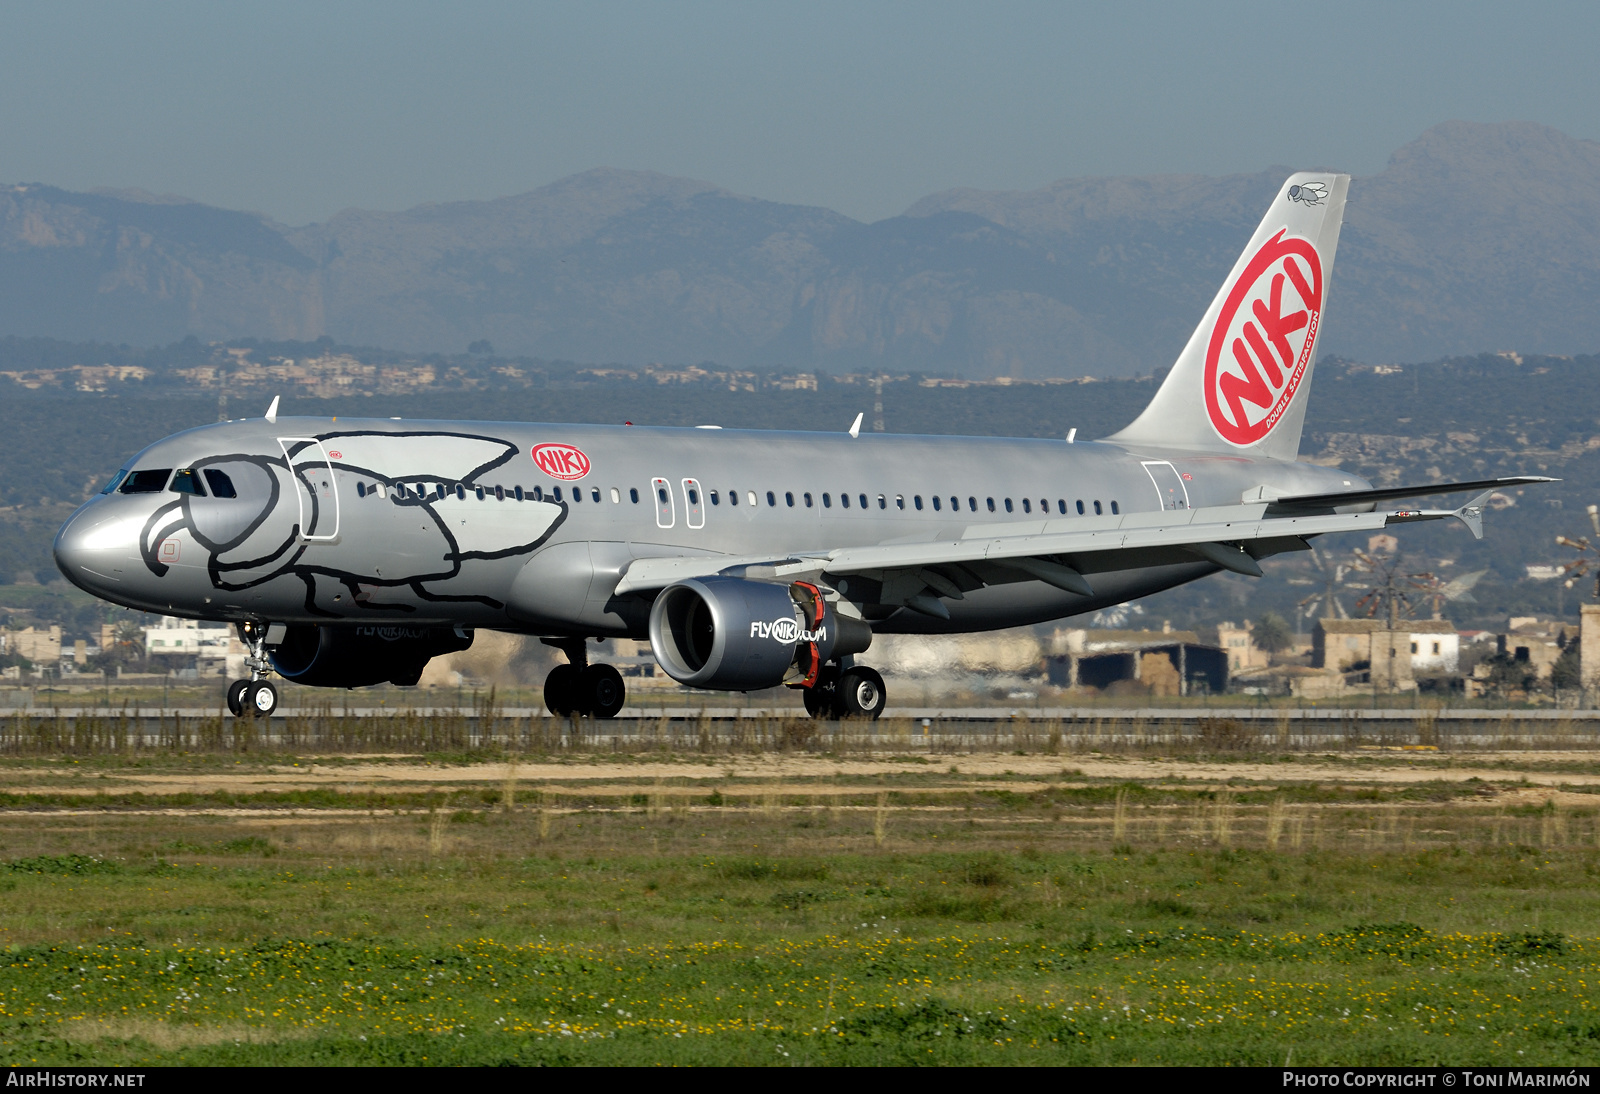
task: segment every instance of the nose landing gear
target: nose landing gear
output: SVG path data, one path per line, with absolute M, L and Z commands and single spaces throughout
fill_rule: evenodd
M 251 673 L 250 679 L 230 682 L 226 690 L 226 702 L 231 713 L 237 717 L 270 717 L 278 706 L 278 695 L 276 689 L 265 677 L 272 671 L 266 652 L 266 627 L 260 623 L 248 622 L 239 626 L 240 636 L 250 649 L 245 661 Z
M 614 718 L 624 705 L 627 687 L 615 666 L 604 664 L 588 665 L 587 650 L 584 639 L 560 640 L 544 639 L 545 643 L 561 649 L 568 658 L 569 664 L 556 666 L 547 677 L 544 687 L 545 703 L 552 714 L 562 717 L 577 713 L 604 719 Z

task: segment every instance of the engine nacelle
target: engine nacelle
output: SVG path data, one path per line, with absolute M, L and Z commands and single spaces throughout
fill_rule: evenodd
M 430 658 L 470 648 L 475 634 L 471 629 L 380 625 L 336 626 L 298 625 L 288 627 L 284 640 L 268 651 L 274 668 L 287 680 L 311 686 L 351 688 L 390 682 L 403 686 L 415 685 Z
M 683 580 L 663 590 L 657 597 L 650 615 L 649 632 L 653 655 L 669 677 L 689 686 L 720 690 L 749 691 L 815 678 L 816 667 L 833 657 L 865 650 L 871 642 L 871 630 L 859 620 L 843 619 L 828 608 L 813 586 L 789 586 L 722 577 Z

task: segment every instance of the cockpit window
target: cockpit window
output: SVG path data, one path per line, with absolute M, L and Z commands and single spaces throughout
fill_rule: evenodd
M 212 495 L 218 498 L 237 498 L 237 492 L 231 478 L 224 472 L 218 469 L 212 468 L 205 470 L 204 475 L 206 481 L 210 486 Z
M 100 492 L 102 494 L 113 493 L 129 472 L 125 467 L 117 471 L 111 480 L 104 486 Z
M 206 492 L 199 475 L 193 469 L 180 469 L 175 474 L 171 483 L 170 490 L 178 493 L 206 497 Z
M 131 472 L 121 485 L 120 492 L 126 494 L 153 493 L 162 491 L 166 485 L 173 469 L 146 469 Z

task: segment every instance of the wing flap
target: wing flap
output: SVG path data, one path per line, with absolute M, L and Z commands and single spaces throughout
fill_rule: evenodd
M 1408 486 L 1322 494 L 1282 496 L 1270 499 L 1269 510 L 1274 516 L 1293 511 L 1320 510 L 1332 507 L 1473 491 L 1491 491 L 1505 487 L 1556 482 L 1560 479 L 1542 476 L 1514 476 L 1494 479 L 1423 484 Z

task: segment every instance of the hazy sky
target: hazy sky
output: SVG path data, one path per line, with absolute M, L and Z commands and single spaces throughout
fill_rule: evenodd
M 868 221 L 897 213 L 921 195 L 952 187 L 1029 189 L 1063 176 L 1163 172 L 1233 173 L 1279 164 L 1377 172 L 1391 151 L 1441 119 L 1534 120 L 1591 140 L 1600 136 L 1600 4 L 1283 2 L 1178 4 L 886 3 L 461 3 L 13 3 L 0 3 L 0 180 L 83 188 L 138 187 L 305 223 L 350 206 L 382 209 L 518 193 L 600 164 L 692 176 L 761 198 L 826 206 Z

